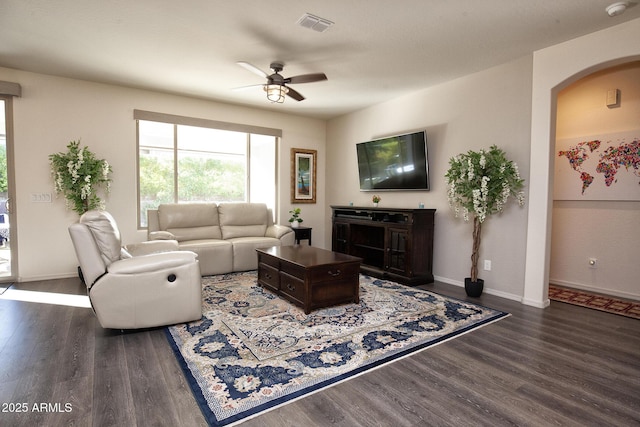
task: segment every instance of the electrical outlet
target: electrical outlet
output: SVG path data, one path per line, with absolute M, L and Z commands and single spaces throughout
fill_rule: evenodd
M 589 258 L 588 261 L 589 268 L 596 269 L 597 267 L 597 259 L 595 258 Z
M 484 270 L 487 271 L 491 271 L 491 260 L 484 260 Z

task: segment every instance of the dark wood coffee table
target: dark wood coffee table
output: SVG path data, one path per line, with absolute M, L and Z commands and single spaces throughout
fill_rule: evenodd
M 293 303 L 302 307 L 307 315 L 314 309 L 352 302 L 359 303 L 359 274 L 361 258 L 309 246 L 293 245 L 258 249 L 258 284 L 282 296 Z

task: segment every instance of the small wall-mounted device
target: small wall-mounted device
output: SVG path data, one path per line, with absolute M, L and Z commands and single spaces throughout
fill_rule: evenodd
M 619 107 L 620 105 L 619 100 L 620 98 L 618 89 L 612 89 L 607 91 L 606 102 L 607 107 L 610 108 Z

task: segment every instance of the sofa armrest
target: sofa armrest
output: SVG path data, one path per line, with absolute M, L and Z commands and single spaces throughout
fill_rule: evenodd
M 148 238 L 150 241 L 161 240 L 176 240 L 176 236 L 171 233 L 167 231 L 156 231 L 148 233 Z
M 197 256 L 194 252 L 188 251 L 176 251 L 168 252 L 158 253 L 119 260 L 112 263 L 107 267 L 108 274 L 140 274 L 150 272 L 156 272 L 159 270 L 181 266 L 196 261 Z
M 177 240 L 153 240 L 134 244 L 130 244 L 125 246 L 125 250 L 133 257 L 165 252 L 175 251 L 179 251 L 179 246 Z
M 289 227 L 284 226 L 275 224 L 277 225 L 272 225 L 267 228 L 265 235 L 265 237 L 270 237 L 280 239 L 284 236 L 289 233 L 293 233 L 293 230 Z

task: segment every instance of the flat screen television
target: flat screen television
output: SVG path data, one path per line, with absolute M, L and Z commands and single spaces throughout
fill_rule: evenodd
M 360 143 L 356 144 L 360 186 L 360 191 L 409 190 L 429 190 L 427 138 L 425 130 L 413 133 L 395 136 Z

